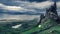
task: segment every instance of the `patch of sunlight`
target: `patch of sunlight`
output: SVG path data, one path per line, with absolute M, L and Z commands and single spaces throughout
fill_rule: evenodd
M 18 25 L 12 26 L 12 28 L 16 28 L 15 29 L 20 27 L 22 24 L 20 24 Z
M 41 26 L 42 25 L 38 25 L 39 29 Z

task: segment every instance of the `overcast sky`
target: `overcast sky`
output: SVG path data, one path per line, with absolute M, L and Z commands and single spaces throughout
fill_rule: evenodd
M 46 8 L 49 8 L 51 5 L 53 5 L 53 1 L 55 1 L 55 0 L 52 1 L 52 0 L 0 0 L 0 15 L 1 17 L 0 18 L 2 19 L 3 18 L 5 19 L 5 18 L 7 19 L 7 18 L 11 18 L 11 19 L 23 19 L 24 18 L 24 19 L 27 18 L 27 19 L 32 18 L 31 15 L 30 15 L 30 17 L 29 16 L 26 16 L 30 14 L 40 14 L 40 13 L 45 13 Z M 59 11 L 60 11 L 60 1 L 59 0 L 56 0 L 57 1 L 57 8 L 59 9 L 57 10 L 60 13 Z M 16 17 L 17 15 L 16 14 L 18 14 L 18 16 L 20 15 L 23 14 L 23 16 L 22 16 L 23 18 L 20 17 Z M 11 15 L 13 15 L 12 17 Z M 14 18 L 13 16 L 15 16 Z M 35 15 L 34 18 L 35 18 Z M 24 16 L 24 15 L 26 15 Z M 14 15 L 13 14 L 14 14 Z M 24 18 L 25 17 L 25 18 Z

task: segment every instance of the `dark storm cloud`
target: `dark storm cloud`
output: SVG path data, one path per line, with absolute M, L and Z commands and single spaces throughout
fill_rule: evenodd
M 33 0 L 33 2 L 28 2 L 31 0 L 22 0 L 24 1 L 18 0 L 0 0 L 0 7 L 4 10 L 0 10 L 1 11 L 2 11 L 6 13 L 7 14 L 38 14 L 44 12 L 45 12 L 45 8 L 47 8 L 53 3 L 49 1 L 48 1 L 44 0 L 44 3 L 43 1 L 42 3 L 43 0 L 39 0 L 39 1 L 40 2 L 36 2 L 34 1 L 38 1 L 38 0 Z M 3 12 L 0 12 L 0 14 L 1 13 Z M 11 8 L 12 8 L 12 9 L 11 10 Z
M 23 0 L 21 1 L 26 1 L 35 2 L 39 2 L 48 1 L 46 0 Z
M 7 19 L 7 18 L 14 18 L 15 17 L 15 18 L 19 19 L 19 18 L 22 18 L 19 16 L 19 17 L 16 17 L 15 16 L 13 17 L 13 15 L 19 14 L 18 15 L 25 14 L 25 15 L 28 15 L 29 14 L 31 15 L 31 14 L 35 14 L 36 15 L 36 14 L 39 14 L 40 15 L 40 13 L 45 13 L 45 9 L 51 6 L 50 6 L 53 3 L 49 1 L 46 1 L 46 0 L 23 0 L 22 2 L 21 0 L 0 0 L 0 15 L 1 17 L 0 17 L 0 20 L 1 18 L 6 18 Z M 58 3 L 58 8 L 59 10 L 58 11 L 60 11 L 60 2 L 57 2 Z M 25 16 L 22 16 L 24 18 Z M 11 14 L 12 16 L 10 17 Z M 27 18 L 28 16 L 25 17 Z M 59 0 L 56 0 L 59 1 Z M 54 1 L 56 1 L 54 0 Z M 2 15 L 1 14 L 2 14 Z M 4 14 L 4 15 L 3 14 Z M 2 15 L 3 15 L 3 16 Z M 8 16 L 9 16 L 9 17 Z M 32 18 L 32 17 L 31 18 Z
M 22 1 L 33 2 L 42 2 L 47 0 L 0 0 L 0 3 L 2 3 L 6 5 L 10 5 L 15 6 L 13 5 L 18 5 L 18 3 L 13 2 L 16 1 Z
M 51 1 L 56 1 L 56 2 L 60 1 L 60 0 L 53 0 Z
M 1 3 L 0 6 L 3 10 L 1 11 L 3 11 L 7 14 L 38 14 L 44 12 L 45 8 L 48 8 L 52 3 L 48 1 L 42 2 L 36 3 L 38 2 L 29 2 L 25 1 L 27 2 L 22 1 L 11 1 L 13 2 L 12 4 L 16 6 L 14 6 L 9 6 L 5 4 Z M 17 6 L 14 4 L 14 2 L 15 2 L 20 6 Z M 10 4 L 9 3 L 9 5 L 10 5 Z
M 60 0 L 20 0 L 22 1 L 26 1 L 35 2 L 39 2 L 50 1 L 56 1 L 56 2 L 60 1 Z

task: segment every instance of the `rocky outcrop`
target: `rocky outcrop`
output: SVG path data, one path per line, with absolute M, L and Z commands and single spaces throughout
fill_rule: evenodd
M 59 17 L 57 11 L 56 2 L 54 2 L 54 3 L 50 8 L 46 10 L 46 13 L 43 19 L 42 15 L 40 18 L 40 24 L 41 24 L 43 29 L 46 29 L 50 27 L 54 26 L 60 22 L 59 19 Z
M 45 17 L 47 17 L 49 19 L 57 20 L 58 19 L 58 15 L 57 10 L 56 3 L 55 1 L 54 5 L 52 5 L 48 10 L 47 8 Z

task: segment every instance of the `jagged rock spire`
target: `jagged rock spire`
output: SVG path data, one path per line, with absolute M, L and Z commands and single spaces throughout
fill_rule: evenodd
M 49 8 L 51 12 L 57 14 L 55 15 L 59 15 L 57 13 L 57 6 L 55 1 L 54 4 Z
M 58 18 L 57 7 L 56 2 L 54 2 L 54 3 L 50 8 L 46 10 L 46 17 L 52 19 L 57 19 Z
M 38 24 L 36 26 L 40 25 L 42 22 L 42 21 L 44 18 L 45 17 L 44 14 L 41 14 L 40 16 L 40 20 Z

